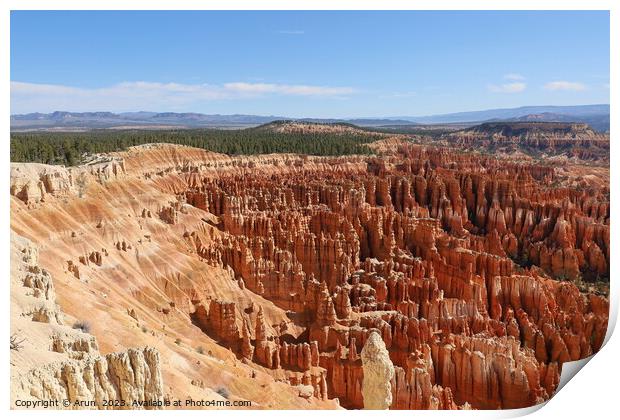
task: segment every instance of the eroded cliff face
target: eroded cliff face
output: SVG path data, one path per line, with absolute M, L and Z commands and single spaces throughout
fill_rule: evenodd
M 102 354 L 116 353 L 129 347 L 153 347 L 159 354 L 164 397 L 222 402 L 243 400 L 252 404 L 243 408 L 338 408 L 337 402 L 314 390 L 312 382 L 320 383 L 324 371 L 317 367 L 312 374 L 285 369 L 273 370 L 254 363 L 240 363 L 237 339 L 244 330 L 244 321 L 254 324 L 260 307 L 265 323 L 265 334 L 269 335 L 288 322 L 289 333 L 296 338 L 303 329 L 291 323 L 284 310 L 246 288 L 231 269 L 206 264 L 190 245 L 186 232 L 199 231 L 208 239 L 218 235 L 214 217 L 179 200 L 176 190 L 185 191 L 185 175 L 198 172 L 216 174 L 221 170 L 233 172 L 253 167 L 278 168 L 304 159 L 292 156 L 233 160 L 224 156 L 189 148 L 146 146 L 75 168 L 64 168 L 45 165 L 13 164 L 11 171 L 11 227 L 13 232 L 29 238 L 40 250 L 39 266 L 54 278 L 57 299 L 65 314 L 64 324 L 87 320 Z M 28 304 L 23 313 L 56 324 L 56 305 L 49 304 Z M 96 365 L 110 362 L 84 360 L 76 369 L 99 369 Z M 62 361 L 57 358 L 45 359 L 33 354 L 31 366 Z M 81 392 L 87 396 L 108 385 L 96 386 L 94 392 L 87 381 L 86 389 L 80 384 Z M 51 338 L 53 345 L 70 352 L 74 346 Z M 37 331 L 39 323 L 29 324 L 20 329 Z M 73 334 L 81 334 L 78 330 L 62 327 Z M 344 167 L 358 164 L 342 160 Z M 47 379 L 49 375 L 38 372 L 38 377 Z M 51 346 L 46 340 L 38 345 Z M 15 356 L 27 354 L 20 350 Z M 11 319 L 23 319 L 14 314 Z
M 33 403 L 52 400 L 59 403 L 53 408 L 64 409 L 95 408 L 100 409 L 122 408 L 127 409 L 144 407 L 145 402 L 163 400 L 163 388 L 158 351 L 152 347 L 134 348 L 100 356 L 96 338 L 88 333 L 66 326 L 63 315 L 55 300 L 55 288 L 50 274 L 39 266 L 37 248 L 27 239 L 12 235 L 11 243 L 11 408 L 22 408 L 29 402 Z M 105 404 L 114 400 L 125 401 L 123 407 Z M 69 401 L 68 406 L 61 403 L 65 400 Z
M 531 156 L 547 157 L 562 155 L 570 159 L 576 160 L 602 162 L 609 162 L 610 139 L 608 134 L 599 133 L 595 131 L 586 124 L 553 122 L 499 122 L 495 123 L 486 123 L 467 129 L 447 134 L 441 138 L 449 145 L 472 150 L 482 150 L 494 153 L 503 153 L 508 155 L 518 153 L 524 153 Z
M 500 159 L 397 142 L 384 157 L 325 158 L 284 155 L 233 158 L 184 147 L 151 145 L 113 155 L 118 169 L 99 176 L 83 167 L 65 171 L 66 185 L 40 195 L 28 192 L 41 180 L 41 172 L 12 184 L 12 230 L 46 245 L 45 265 L 62 279 L 58 300 L 77 318 L 87 310 L 106 321 L 95 325 L 95 334 L 107 350 L 127 342 L 151 343 L 174 361 L 161 367 L 167 395 L 199 385 L 212 390 L 224 385 L 237 396 L 267 407 L 363 408 L 364 372 L 361 353 L 372 331 L 379 333 L 394 366 L 390 409 L 520 408 L 542 402 L 555 392 L 563 362 L 590 356 L 601 347 L 607 327 L 609 300 L 588 283 L 609 277 L 609 180 L 595 180 L 544 164 Z M 77 298 L 90 302 L 85 310 L 70 303 Z M 76 174 L 81 177 L 82 195 L 76 192 Z M 114 328 L 114 337 L 104 333 Z
M 392 395 L 391 382 L 394 377 L 394 367 L 384 343 L 377 331 L 372 331 L 361 353 L 363 368 L 363 378 L 362 391 L 365 409 L 371 409 L 384 410 L 389 408 L 392 403 Z

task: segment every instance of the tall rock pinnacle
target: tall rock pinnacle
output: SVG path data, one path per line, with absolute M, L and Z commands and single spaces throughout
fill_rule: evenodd
M 364 409 L 381 410 L 388 409 L 392 402 L 391 381 L 394 376 L 394 367 L 382 338 L 376 331 L 372 331 L 361 353 L 364 377 L 363 375 L 362 391 L 364 403 Z

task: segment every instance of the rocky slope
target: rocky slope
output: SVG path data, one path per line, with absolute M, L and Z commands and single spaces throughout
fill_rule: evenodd
M 370 129 L 363 129 L 360 127 L 352 124 L 342 123 L 323 124 L 319 123 L 290 120 L 283 120 L 269 123 L 259 127 L 259 129 L 267 130 L 279 133 L 314 134 L 327 134 L 346 135 L 344 134 L 363 136 L 371 136 L 379 138 L 387 137 L 388 134 L 378 132 L 374 132 Z
M 100 356 L 96 338 L 86 332 L 87 324 L 81 324 L 82 329 L 74 329 L 65 324 L 64 316 L 55 300 L 55 288 L 50 274 L 39 266 L 37 249 L 26 239 L 13 235 L 11 239 L 11 408 L 24 407 L 24 404 L 53 400 L 60 404 L 53 408 L 83 408 L 82 403 L 87 408 L 109 409 L 115 407 L 106 405 L 110 401 L 126 401 L 122 408 L 134 408 L 137 402 L 163 400 L 163 388 L 158 351 L 152 347 L 134 348 Z M 68 405 L 61 405 L 62 400 L 70 401 Z
M 463 149 L 478 150 L 509 155 L 513 155 L 518 152 L 535 157 L 565 156 L 565 158 L 600 162 L 609 160 L 609 135 L 596 132 L 586 124 L 554 122 L 500 122 L 496 123 L 487 123 L 445 135 L 442 139 L 447 145 L 455 146 Z
M 558 384 L 562 362 L 590 356 L 601 347 L 607 325 L 609 302 L 603 294 L 582 285 L 609 277 L 609 187 L 604 168 L 599 176 L 555 167 L 459 153 L 449 149 L 392 143 L 383 157 L 324 158 L 289 155 L 232 158 L 186 147 L 155 145 L 137 147 L 73 169 L 14 163 L 11 176 L 12 230 L 41 246 L 41 263 L 57 280 L 58 301 L 73 318 L 90 320 L 103 352 L 136 345 L 152 345 L 161 353 L 164 393 L 173 397 L 209 393 L 253 401 L 253 408 L 362 408 L 364 373 L 362 349 L 373 331 L 383 340 L 395 369 L 390 387 L 392 409 L 517 408 L 549 399 Z

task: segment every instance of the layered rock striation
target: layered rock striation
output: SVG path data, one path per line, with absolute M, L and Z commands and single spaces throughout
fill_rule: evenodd
M 83 408 L 110 409 L 129 409 L 158 407 L 150 402 L 163 401 L 163 385 L 158 351 L 151 347 L 133 348 L 101 356 L 95 337 L 83 331 L 87 324 L 82 324 L 82 330 L 65 326 L 63 314 L 55 301 L 55 289 L 50 274 L 39 266 L 37 249 L 27 240 L 14 235 L 11 239 L 12 282 L 11 287 L 12 334 L 11 339 L 11 408 L 24 407 L 26 403 L 31 403 L 55 401 L 57 409 L 79 409 Z M 60 403 L 68 400 L 67 406 Z
M 457 152 L 453 150 L 400 143 L 383 156 L 327 158 L 287 155 L 233 158 L 182 147 L 154 146 L 136 148 L 114 156 L 124 169 L 109 180 L 100 181 L 88 174 L 87 181 L 99 185 L 85 194 L 133 194 L 121 204 L 131 215 L 113 222 L 102 205 L 89 219 L 88 231 L 96 240 L 68 255 L 64 269 L 71 278 L 112 276 L 121 261 L 146 278 L 157 278 L 156 288 L 140 288 L 117 275 L 116 284 L 134 288 L 133 295 L 146 307 L 159 314 L 156 322 L 175 328 L 188 324 L 235 356 L 246 367 L 270 375 L 318 405 L 336 398 L 343 408 L 363 408 L 366 404 L 364 350 L 383 342 L 393 368 L 389 394 L 380 405 L 395 409 L 520 408 L 540 403 L 555 393 L 563 362 L 589 357 L 602 346 L 607 327 L 609 300 L 594 285 L 609 279 L 609 185 L 590 183 L 588 189 L 575 186 L 575 180 L 553 166 Z M 55 198 L 46 196 L 44 203 L 21 193 L 27 183 L 20 179 L 12 189 L 15 207 L 20 211 L 12 228 L 24 231 L 31 214 L 40 214 Z M 175 258 L 163 258 L 154 247 L 165 242 Z M 50 235 L 43 226 L 32 235 Z M 140 237 L 128 238 L 128 231 L 140 232 Z M 73 227 L 63 227 L 69 241 Z
M 445 135 L 442 139 L 449 145 L 468 149 L 507 153 L 524 152 L 530 155 L 553 156 L 561 155 L 585 161 L 608 161 L 610 148 L 609 135 L 596 132 L 586 124 L 578 123 L 546 122 L 490 122 Z

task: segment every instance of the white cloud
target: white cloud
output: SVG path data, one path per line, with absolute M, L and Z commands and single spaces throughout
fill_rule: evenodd
M 309 85 L 298 85 L 234 82 L 220 85 L 214 84 L 189 84 L 146 82 L 142 81 L 125 82 L 102 88 L 83 88 L 61 85 L 26 83 L 11 81 L 11 113 L 44 112 L 59 110 L 84 111 L 121 111 L 144 110 L 178 110 L 207 101 L 245 98 L 272 95 L 330 97 L 336 98 L 355 93 L 357 91 L 350 87 L 336 87 Z
M 584 84 L 576 82 L 560 81 L 553 81 L 544 85 L 544 89 L 554 91 L 582 91 L 586 89 L 586 87 Z
M 518 93 L 524 91 L 527 87 L 526 83 L 522 82 L 514 82 L 510 83 L 496 85 L 492 84 L 488 85 L 488 89 L 492 92 L 497 93 Z
M 517 73 L 509 73 L 504 75 L 504 79 L 509 80 L 520 81 L 525 80 L 525 77 Z
M 337 96 L 355 93 L 354 89 L 347 87 L 332 87 L 301 85 L 289 85 L 277 84 L 236 82 L 224 84 L 225 88 L 232 92 L 251 94 L 261 94 L 272 93 L 288 95 L 317 96 Z
M 383 94 L 378 97 L 382 98 L 410 98 L 418 96 L 417 92 L 413 91 L 404 91 L 402 92 L 395 92 Z

